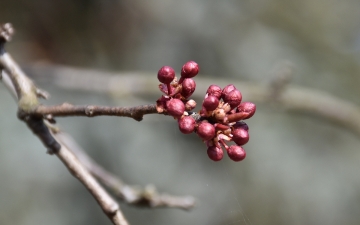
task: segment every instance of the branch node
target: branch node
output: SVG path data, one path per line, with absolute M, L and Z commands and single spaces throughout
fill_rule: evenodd
M 132 115 L 132 118 L 137 121 L 139 122 L 143 120 L 143 116 L 141 115 Z
M 4 44 L 5 42 L 9 42 L 12 38 L 13 35 L 15 31 L 11 23 L 5 23 L 0 26 L 0 43 Z
M 94 115 L 94 113 L 95 107 L 91 105 L 89 105 L 85 107 L 85 114 L 89 117 L 93 117 Z
M 30 116 L 28 115 L 24 112 L 20 110 L 18 112 L 18 117 L 19 119 L 24 121 L 33 132 L 33 133 L 39 137 L 39 138 L 47 148 L 47 153 L 51 155 L 56 153 L 60 150 L 61 146 L 55 139 L 51 134 L 48 128 L 41 117 L 37 116 Z

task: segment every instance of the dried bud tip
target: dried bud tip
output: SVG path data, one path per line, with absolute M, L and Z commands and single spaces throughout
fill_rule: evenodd
M 185 105 L 185 107 L 186 111 L 190 111 L 194 109 L 196 107 L 196 103 L 195 100 L 191 99 L 187 101 Z
M 4 42 L 9 42 L 11 39 L 15 31 L 11 23 L 4 23 L 6 24 L 1 24 L 0 27 L 0 41 L 2 42 L 6 41 Z

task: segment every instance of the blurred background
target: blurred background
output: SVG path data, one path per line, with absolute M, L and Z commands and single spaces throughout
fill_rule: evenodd
M 209 0 L 177 1 L 154 0 L 114 1 L 52 1 L 44 0 L 22 1 L 2 0 L 0 4 L 0 22 L 12 22 L 16 30 L 13 41 L 6 48 L 25 70 L 41 65 L 58 65 L 118 73 L 123 71 L 146 72 L 156 79 L 157 70 L 164 65 L 170 65 L 178 71 L 186 61 L 193 60 L 199 63 L 201 70 L 200 77 L 252 82 L 266 85 L 272 80 L 279 65 L 292 65 L 292 84 L 325 92 L 358 105 L 360 92 L 360 1 L 280 0 L 237 1 L 233 0 L 213 1 Z M 248 158 L 237 164 L 226 157 L 216 164 L 206 156 L 206 148 L 195 135 L 181 135 L 173 119 L 159 115 L 146 116 L 140 123 L 128 118 L 101 117 L 95 118 L 58 118 L 59 125 L 74 137 L 78 142 L 95 160 L 130 184 L 154 184 L 159 191 L 179 195 L 193 195 L 197 200 L 197 206 L 189 212 L 176 209 L 146 209 L 120 204 L 130 224 L 180 225 L 185 224 L 238 224 L 303 225 L 360 224 L 360 142 L 358 134 L 322 118 L 307 114 L 288 112 L 268 104 L 258 103 L 256 115 L 247 122 L 250 128 L 250 142 L 245 146 Z M 38 140 L 16 116 L 16 105 L 3 84 L 0 90 L 1 109 L 0 128 L 0 225 L 69 224 L 111 224 L 95 201 L 80 183 L 72 177 L 58 159 L 45 153 L 45 149 Z M 38 79 L 49 74 L 31 74 L 37 84 L 53 96 L 46 104 L 58 104 L 65 101 L 75 104 L 123 105 L 129 106 L 154 102 L 160 96 L 117 96 L 95 92 L 63 89 L 49 79 Z

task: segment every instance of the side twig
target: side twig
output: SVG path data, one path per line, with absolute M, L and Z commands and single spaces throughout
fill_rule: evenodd
M 68 147 L 72 150 L 79 160 L 89 171 L 96 178 L 107 187 L 119 198 L 128 204 L 152 208 L 167 207 L 178 208 L 188 210 L 195 206 L 195 199 L 190 196 L 174 196 L 166 194 L 162 194 L 158 193 L 153 185 L 148 185 L 144 188 L 137 186 L 131 186 L 126 184 L 115 175 L 106 170 L 89 157 L 86 153 L 75 141 L 72 137 L 57 128 L 51 130 L 52 131 L 57 140 L 63 145 Z

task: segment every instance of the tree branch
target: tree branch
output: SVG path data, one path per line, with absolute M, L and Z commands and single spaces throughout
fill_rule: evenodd
M 259 84 L 251 82 L 245 82 L 237 80 L 227 79 L 204 78 L 198 75 L 196 91 L 191 97 L 202 99 L 208 86 L 215 83 L 221 86 L 225 86 L 229 83 L 233 84 L 241 91 L 248 101 L 274 105 L 278 108 L 297 113 L 304 113 L 320 117 L 343 126 L 360 136 L 360 107 L 346 100 L 337 97 L 325 92 L 288 84 L 288 77 L 279 77 L 269 84 Z M 159 91 L 153 87 L 158 85 L 157 79 L 154 79 L 157 73 L 129 72 L 112 73 L 108 72 L 74 68 L 62 66 L 43 66 L 36 66 L 28 67 L 29 72 L 37 75 L 46 74 L 47 79 L 51 79 L 54 84 L 66 89 L 90 91 L 96 91 L 118 97 L 131 94 L 141 96 L 148 96 L 150 95 L 159 96 Z
M 119 206 L 116 202 L 78 160 L 70 150 L 65 146 L 61 146 L 54 138 L 41 117 L 34 115 L 29 115 L 26 113 L 39 106 L 38 98 L 39 94 L 44 96 L 44 92 L 38 90 L 30 79 L 23 72 L 9 54 L 5 51 L 4 46 L 6 41 L 10 40 L 13 29 L 10 23 L 0 26 L 0 67 L 5 70 L 1 75 L 8 77 L 3 81 L 11 82 L 6 85 L 7 87 L 14 86 L 8 90 L 15 91 L 18 99 L 19 113 L 19 118 L 26 122 L 29 127 L 41 140 L 48 149 L 50 153 L 54 153 L 65 165 L 73 176 L 75 177 L 86 187 L 96 200 L 104 212 L 115 225 L 128 225 L 128 223 L 120 210 Z

